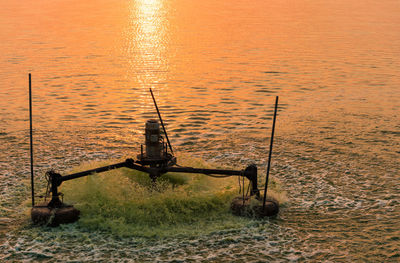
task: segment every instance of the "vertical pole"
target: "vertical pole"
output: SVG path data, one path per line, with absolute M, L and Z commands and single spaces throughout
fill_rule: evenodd
M 32 97 L 31 78 L 31 73 L 29 73 L 29 107 L 30 127 L 30 159 L 31 179 L 31 184 L 32 204 L 32 208 L 35 204 L 34 197 L 34 180 L 33 161 L 33 140 L 32 121 Z
M 270 168 L 272 151 L 273 144 L 274 134 L 276 119 L 277 112 L 278 102 L 279 97 L 277 95 L 276 97 L 274 113 L 272 130 L 270 142 L 269 156 L 268 161 L 267 172 L 265 185 L 263 203 L 263 212 L 265 208 L 266 199 L 268 184 Z

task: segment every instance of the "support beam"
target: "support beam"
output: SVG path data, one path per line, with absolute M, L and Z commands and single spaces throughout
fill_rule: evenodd
M 33 165 L 34 167 L 33 158 L 33 134 L 32 115 L 32 96 L 31 77 L 31 73 L 29 73 L 29 110 L 30 130 L 30 161 L 31 181 L 31 192 L 32 206 L 33 208 L 35 204 L 34 195 L 34 172 Z

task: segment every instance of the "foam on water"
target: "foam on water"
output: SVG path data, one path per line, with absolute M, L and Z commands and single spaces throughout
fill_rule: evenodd
M 125 168 L 99 174 L 95 174 L 63 183 L 59 190 L 65 195 L 65 202 L 72 204 L 81 211 L 81 218 L 77 225 L 85 229 L 106 231 L 119 236 L 163 237 L 176 235 L 185 236 L 204 234 L 214 231 L 240 226 L 246 220 L 230 215 L 230 202 L 238 193 L 238 177 L 224 178 L 212 178 L 205 175 L 168 173 L 159 178 L 155 186 L 147 174 Z M 203 161 L 190 158 L 179 158 L 181 165 L 203 168 L 211 166 Z M 284 193 L 279 190 L 280 185 L 275 181 L 271 181 L 269 195 L 273 196 L 282 202 L 285 200 Z M 96 162 L 82 165 L 76 168 L 72 172 L 87 170 L 104 165 L 111 164 L 111 162 L 101 163 Z M 248 182 L 247 178 L 245 182 L 247 188 Z
M 81 219 L 76 223 L 53 228 L 31 226 L 29 220 L 29 200 L 24 201 L 25 213 L 19 215 L 20 226 L 14 229 L 5 243 L 0 246 L 5 252 L 1 259 L 12 260 L 16 259 L 57 260 L 105 260 L 105 253 L 116 258 L 126 255 L 133 259 L 142 260 L 150 255 L 162 261 L 168 259 L 183 260 L 189 258 L 196 260 L 204 257 L 210 260 L 217 260 L 222 257 L 229 259 L 232 255 L 225 249 L 233 248 L 242 242 L 266 239 L 262 232 L 268 220 L 254 220 L 250 218 L 237 217 L 232 215 L 229 208 L 231 199 L 238 194 L 237 177 L 219 179 L 201 175 L 167 173 L 157 180 L 157 185 L 153 185 L 147 174 L 123 168 L 70 181 L 64 182 L 60 189 L 66 202 L 73 204 L 81 211 Z M 207 168 L 214 167 L 198 159 L 179 156 L 182 165 Z M 65 240 L 73 240 L 81 245 L 81 249 L 66 257 L 60 257 L 59 253 L 65 255 Z M 285 203 L 285 194 L 280 189 L 280 184 L 275 181 L 271 181 L 269 194 Z M 69 172 L 76 172 L 112 163 L 112 161 L 86 163 L 75 168 Z M 131 246 L 129 250 L 119 251 L 119 246 Z M 209 242 L 207 236 L 214 238 L 218 237 L 218 242 Z M 190 253 L 195 249 L 199 251 L 197 255 Z M 20 238 L 13 239 L 18 231 Z M 47 249 L 41 247 L 46 243 Z M 97 244 L 94 249 L 93 242 Z

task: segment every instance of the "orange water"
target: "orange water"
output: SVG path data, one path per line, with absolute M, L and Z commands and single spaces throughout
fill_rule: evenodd
M 400 7 L 399 1 L 323 1 L 319 0 L 283 1 L 238 1 L 128 0 L 68 1 L 0 1 L 0 146 L 1 222 L 8 222 L 19 211 L 16 207 L 30 192 L 21 185 L 21 180 L 29 177 L 28 132 L 28 72 L 33 74 L 35 146 L 36 171 L 39 178 L 49 167 L 62 171 L 85 161 L 137 155 L 146 119 L 156 117 L 148 88 L 153 88 L 174 147 L 180 151 L 209 160 L 239 167 L 255 161 L 263 173 L 266 162 L 274 96 L 281 96 L 275 143 L 272 175 L 281 181 L 291 201 L 281 212 L 280 219 L 269 224 L 245 226 L 236 231 L 203 237 L 196 246 L 183 238 L 168 245 L 162 241 L 141 248 L 139 252 L 111 238 L 118 248 L 111 251 L 99 239 L 93 238 L 89 243 L 100 250 L 99 258 L 107 258 L 108 253 L 120 258 L 122 251 L 133 258 L 142 259 L 151 253 L 166 261 L 174 258 L 205 259 L 212 254 L 215 260 L 251 260 L 255 258 L 289 260 L 350 260 L 395 261 L 398 257 L 399 218 L 400 94 Z M 33 250 L 57 259 L 59 254 L 72 259 L 77 255 L 60 245 L 58 254 L 42 251 L 53 240 L 46 235 L 37 243 L 31 243 L 21 233 L 4 237 L 3 257 L 14 259 L 41 257 L 28 252 Z M 8 229 L 9 223 L 2 223 L 1 227 Z

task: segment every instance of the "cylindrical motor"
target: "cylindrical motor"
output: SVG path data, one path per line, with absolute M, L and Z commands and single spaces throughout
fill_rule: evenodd
M 145 154 L 147 158 L 156 159 L 160 159 L 161 157 L 162 144 L 161 139 L 159 123 L 157 120 L 151 119 L 146 122 L 145 129 L 145 140 L 146 150 Z

